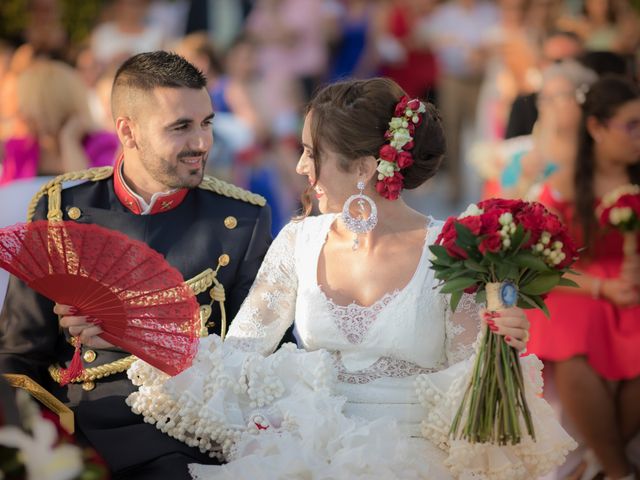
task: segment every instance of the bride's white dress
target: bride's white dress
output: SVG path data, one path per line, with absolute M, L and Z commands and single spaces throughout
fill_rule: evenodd
M 537 442 L 528 437 L 517 446 L 474 445 L 448 439 L 448 430 L 465 388 L 480 327 L 478 308 L 468 295 L 454 315 L 448 310 L 448 298 L 436 292 L 428 252 L 443 224 L 430 218 L 421 259 L 410 282 L 400 290 L 387 293 L 372 306 L 336 305 L 317 283 L 318 257 L 336 215 L 323 215 L 288 224 L 273 242 L 252 288 L 232 325 L 224 343 L 215 335 L 202 339 L 193 367 L 172 378 L 139 360 L 129 369 L 129 376 L 140 389 L 128 398 L 129 405 L 164 432 L 229 462 L 220 466 L 190 465 L 191 475 L 197 479 L 449 479 L 533 479 L 560 464 L 575 444 L 556 421 L 551 409 L 542 398 L 541 364 L 535 356 L 523 357 L 528 402 L 533 413 Z M 272 353 L 293 320 L 302 349 L 289 344 Z

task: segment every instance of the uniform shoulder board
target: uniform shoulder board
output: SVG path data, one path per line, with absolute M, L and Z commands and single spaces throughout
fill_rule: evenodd
M 205 175 L 199 186 L 199 188 L 215 192 L 215 193 L 262 207 L 266 205 L 266 199 L 260 195 L 256 194 L 232 184 L 211 176 Z
M 43 196 L 48 195 L 48 202 L 49 201 L 47 218 L 50 220 L 62 220 L 61 203 L 61 199 L 62 183 L 69 181 L 76 181 L 80 180 L 97 181 L 105 179 L 109 177 L 113 174 L 113 167 L 109 166 L 99 167 L 67 173 L 58 176 L 43 185 L 33 197 L 29 205 L 27 213 L 27 221 L 31 221 L 33 217 L 38 202 Z

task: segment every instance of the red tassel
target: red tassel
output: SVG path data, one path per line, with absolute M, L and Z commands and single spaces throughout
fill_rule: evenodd
M 81 344 L 78 337 L 76 345 L 75 351 L 70 364 L 68 368 L 60 370 L 60 378 L 59 382 L 61 386 L 65 386 L 73 380 L 78 377 L 84 373 L 84 368 L 81 359 Z

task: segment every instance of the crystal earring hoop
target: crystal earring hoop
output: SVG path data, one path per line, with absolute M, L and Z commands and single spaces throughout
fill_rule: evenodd
M 367 233 L 373 230 L 378 221 L 377 212 L 377 207 L 373 199 L 363 194 L 365 183 L 360 180 L 357 184 L 360 193 L 350 196 L 343 205 L 342 218 L 348 230 L 354 234 L 352 250 L 358 250 L 359 244 L 358 235 Z M 354 201 L 357 203 L 360 214 L 357 218 L 350 214 L 351 205 Z M 365 203 L 368 203 L 371 211 L 368 218 L 364 218 L 365 212 Z

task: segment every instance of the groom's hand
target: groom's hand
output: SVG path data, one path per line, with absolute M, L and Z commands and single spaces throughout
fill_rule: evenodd
M 85 316 L 81 316 L 77 315 L 77 311 L 74 307 L 66 305 L 56 304 L 53 312 L 60 316 L 60 326 L 68 329 L 71 335 L 80 339 L 81 343 L 89 347 L 96 348 L 111 348 L 113 345 L 97 336 L 104 332 L 100 327 L 98 320 L 89 318 Z

